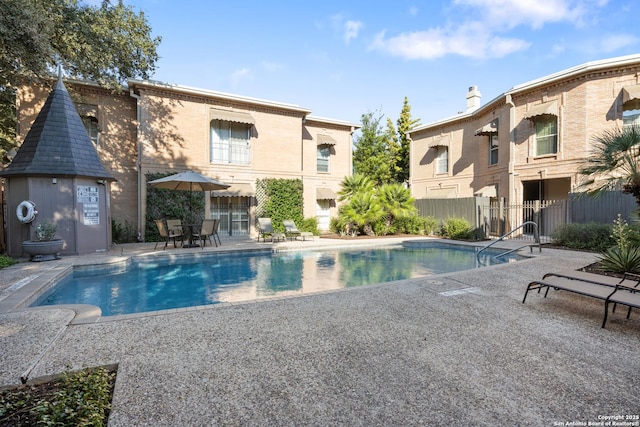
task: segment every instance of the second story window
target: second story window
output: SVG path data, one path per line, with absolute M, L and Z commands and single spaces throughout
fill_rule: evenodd
M 493 133 L 489 135 L 489 164 L 492 165 L 496 165 L 498 162 L 498 135 L 497 133 Z
M 436 173 L 441 174 L 448 173 L 448 146 L 437 146 L 436 163 Z
M 557 116 L 551 115 L 542 115 L 535 118 L 536 144 L 536 156 L 540 156 L 557 153 L 558 149 L 557 132 Z
M 97 148 L 99 141 L 99 132 L 98 119 L 92 116 L 83 116 L 81 118 L 89 137 Z
M 210 163 L 236 164 L 247 165 L 250 163 L 250 130 L 249 124 L 226 121 L 216 119 L 211 121 L 210 136 Z
M 317 147 L 317 172 L 324 172 L 328 173 L 329 171 L 330 146 L 322 145 Z

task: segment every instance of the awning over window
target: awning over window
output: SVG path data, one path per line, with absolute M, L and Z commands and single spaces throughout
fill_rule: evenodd
M 336 193 L 332 190 L 328 188 L 317 188 L 316 193 L 316 200 L 333 200 L 337 199 L 337 197 Z
M 524 118 L 531 120 L 535 119 L 535 117 L 545 115 L 553 115 L 558 116 L 558 107 L 557 100 L 547 102 L 531 106 L 527 112 L 525 113 Z
M 488 185 L 475 192 L 474 193 L 475 196 L 482 197 L 497 197 L 497 189 L 496 185 Z
M 318 134 L 317 137 L 317 145 L 319 146 L 324 145 L 328 145 L 332 146 L 337 144 L 337 142 L 331 136 L 324 134 Z
M 456 198 L 456 187 L 449 187 L 447 188 L 436 188 L 427 190 L 427 198 L 439 199 L 450 198 Z
M 496 133 L 498 133 L 498 119 L 496 118 L 481 128 L 477 129 L 475 133 L 475 135 L 480 135 L 487 136 Z
M 431 148 L 441 146 L 448 147 L 450 142 L 450 136 L 446 135 L 448 136 L 442 136 L 434 137 L 433 140 L 429 143 L 428 147 Z
M 237 183 L 230 186 L 230 187 L 224 190 L 216 191 L 211 192 L 211 197 L 251 197 L 256 196 L 251 184 L 245 183 Z
M 640 109 L 640 85 L 630 85 L 628 86 L 624 86 L 622 90 L 623 98 L 623 106 L 624 110 L 633 110 Z
M 251 125 L 255 125 L 255 120 L 249 113 L 245 112 L 235 111 L 216 109 L 210 109 L 210 120 L 220 120 L 224 121 L 242 123 Z

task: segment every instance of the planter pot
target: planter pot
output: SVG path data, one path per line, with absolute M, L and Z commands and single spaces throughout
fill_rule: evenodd
M 61 238 L 49 241 L 26 241 L 22 242 L 22 248 L 24 253 L 30 256 L 31 261 L 37 262 L 40 261 L 44 261 L 60 259 L 59 253 L 61 252 L 65 242 Z

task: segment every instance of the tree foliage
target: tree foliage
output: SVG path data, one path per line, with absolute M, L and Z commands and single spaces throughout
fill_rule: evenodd
M 590 195 L 598 196 L 605 191 L 620 190 L 634 196 L 638 207 L 640 210 L 640 126 L 636 125 L 606 130 L 593 138 L 593 153 L 579 169 L 579 173 L 588 178 L 582 185 L 587 188 Z
M 420 120 L 418 119 L 413 119 L 411 115 L 411 109 L 408 98 L 405 95 L 400 116 L 397 121 L 397 132 L 399 144 L 399 151 L 395 165 L 396 174 L 394 177 L 396 182 L 403 182 L 409 179 L 409 167 L 410 141 L 406 134 L 410 129 L 419 124 Z
M 408 98 L 405 96 L 402 110 L 397 121 L 397 130 L 392 120 L 387 118 L 385 131 L 381 126 L 382 115 L 372 112 L 365 113 L 361 117 L 361 124 L 360 135 L 355 138 L 354 171 L 367 176 L 377 185 L 393 183 L 401 183 L 407 180 L 409 176 L 409 164 L 410 142 L 406 134 L 410 129 L 419 123 L 419 119 L 412 119 L 411 114 L 411 109 Z
M 108 0 L 103 0 L 100 6 L 91 6 L 76 0 L 0 0 L 0 104 L 0 147 L 5 151 L 16 145 L 15 134 L 15 114 L 13 107 L 15 100 L 15 89 L 26 84 L 47 84 L 56 66 L 61 65 L 68 75 L 75 78 L 93 81 L 104 87 L 117 89 L 129 78 L 147 79 L 153 74 L 158 56 L 156 51 L 161 39 L 151 35 L 151 28 L 142 12 L 136 13 L 130 6 L 126 6 L 119 0 L 113 4 Z
M 374 187 L 371 180 L 365 176 L 357 174 L 351 177 L 345 177 L 341 184 L 340 199 L 347 202 L 339 208 L 339 215 L 336 226 L 341 233 L 355 235 L 362 232 L 368 235 L 374 235 L 394 233 L 398 230 L 393 228 L 393 224 L 397 219 L 416 218 L 418 214 L 409 190 L 399 183 L 389 184 Z M 405 225 L 410 226 L 416 225 L 410 221 L 405 221 Z
M 383 116 L 373 112 L 368 112 L 361 115 L 361 124 L 360 135 L 356 137 L 354 142 L 356 147 L 353 158 L 354 173 L 368 176 L 375 184 L 381 184 L 390 182 L 392 178 L 392 167 L 387 138 L 381 128 L 380 122 Z

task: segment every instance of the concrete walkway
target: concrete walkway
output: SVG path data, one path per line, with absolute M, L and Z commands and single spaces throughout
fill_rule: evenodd
M 624 309 L 612 315 L 606 329 L 601 329 L 603 303 L 561 292 L 551 292 L 546 300 L 536 293 L 529 296 L 525 305 L 521 302 L 527 283 L 548 271 L 583 267 L 596 259 L 590 253 L 545 249 L 530 260 L 473 270 L 305 296 L 211 307 L 203 309 L 70 325 L 75 313 L 67 308 L 0 312 L 0 384 L 15 384 L 26 370 L 33 378 L 88 366 L 120 364 L 109 426 L 238 426 L 363 425 L 552 426 L 570 422 L 597 422 L 611 416 L 640 415 L 640 313 L 635 310 L 627 321 Z M 39 275 L 32 262 L 0 270 L 0 303 L 9 301 L 21 280 Z M 144 245 L 89 257 L 110 260 L 151 251 Z M 257 247 L 255 242 L 236 242 L 238 249 Z M 54 263 L 43 263 L 44 270 Z

